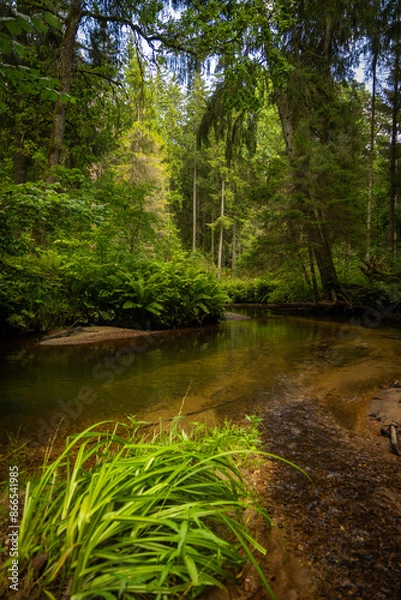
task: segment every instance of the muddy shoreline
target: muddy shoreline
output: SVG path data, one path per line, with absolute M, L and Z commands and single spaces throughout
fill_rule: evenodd
M 62 328 L 51 331 L 36 343 L 42 346 L 61 346 L 91 344 L 106 341 L 137 338 L 152 335 L 152 336 L 170 333 L 172 330 L 143 330 L 109 326 L 102 326 L 91 325 L 87 326 L 81 326 L 69 328 Z M 227 311 L 224 314 L 224 320 L 247 320 L 251 317 L 237 313 Z M 181 330 L 173 330 L 174 331 L 183 331 Z
M 37 342 L 41 346 L 59 346 L 74 345 L 91 344 L 105 341 L 109 341 L 138 338 L 150 335 L 156 335 L 163 332 L 157 331 L 144 331 L 133 329 L 113 327 L 111 326 L 86 326 L 84 327 L 78 327 L 74 329 L 66 329 L 54 330 Z
M 401 459 L 390 452 L 388 441 L 380 436 L 381 422 L 366 416 L 366 429 L 364 434 L 344 430 L 316 399 L 308 395 L 299 394 L 294 400 L 266 412 L 263 419 L 263 440 L 266 448 L 303 468 L 311 478 L 311 482 L 297 470 L 279 461 L 269 461 L 256 475 L 257 483 L 267 509 L 275 524 L 275 532 L 267 543 L 271 545 L 271 551 L 265 561 L 264 569 L 270 580 L 278 600 L 340 600 L 347 598 L 363 600 L 398 600 L 401 596 L 401 566 L 399 558 L 401 554 Z M 268 597 L 264 591 L 251 597 L 260 600 Z

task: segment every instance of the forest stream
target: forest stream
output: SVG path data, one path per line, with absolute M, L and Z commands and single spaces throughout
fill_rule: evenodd
M 373 397 L 400 379 L 400 331 L 386 327 L 362 327 L 356 322 L 323 320 L 253 312 L 250 319 L 227 321 L 216 327 L 144 334 L 136 338 L 63 346 L 42 346 L 31 340 L 0 342 L 1 432 L 2 444 L 12 434 L 28 441 L 33 451 L 40 452 L 50 436 L 60 444 L 67 433 L 104 419 L 122 419 L 128 415 L 153 424 L 183 414 L 194 420 L 205 419 L 218 423 L 227 419 L 243 421 L 245 415 L 256 414 L 262 417 L 262 434 L 267 450 L 298 464 L 312 477 L 312 483 L 297 470 L 277 461 L 268 461 L 252 475 L 277 526 L 267 540 L 271 550 L 264 566 L 279 600 L 331 600 L 351 597 L 366 600 L 395 600 L 401 597 L 400 540 L 401 523 L 399 458 L 389 451 L 389 440 L 380 436 L 380 423 L 368 417 Z M 246 589 L 231 591 L 231 599 L 265 598 L 251 572 Z

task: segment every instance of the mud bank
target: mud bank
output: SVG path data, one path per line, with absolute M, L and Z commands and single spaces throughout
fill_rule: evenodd
M 273 518 L 286 552 L 286 561 L 296 561 L 297 569 L 292 580 L 282 578 L 282 570 L 272 574 L 272 566 L 266 558 L 265 572 L 269 575 L 278 600 L 342 600 L 347 597 L 362 600 L 398 600 L 401 596 L 401 568 L 399 559 L 401 552 L 401 484 L 400 459 L 384 449 L 376 422 L 369 421 L 364 436 L 342 429 L 322 406 L 312 399 L 299 396 L 296 400 L 268 411 L 263 420 L 263 437 L 266 448 L 303 468 L 311 478 L 312 482 L 297 470 L 279 461 L 271 461 L 258 473 L 258 486 L 263 496 L 267 509 Z M 260 591 L 259 596 L 251 596 L 259 599 L 268 598 Z
M 67 329 L 60 329 L 52 331 L 38 342 L 38 345 L 45 346 L 60 346 L 90 344 L 105 341 L 110 341 L 122 339 L 131 339 L 137 337 L 151 335 L 159 335 L 163 333 L 167 333 L 172 330 L 154 331 L 149 331 L 126 328 L 98 325 L 100 326 L 83 326 Z M 228 312 L 224 312 L 224 320 L 249 320 L 250 317 L 238 313 Z

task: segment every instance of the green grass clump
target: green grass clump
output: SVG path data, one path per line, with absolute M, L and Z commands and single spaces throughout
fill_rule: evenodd
M 249 523 L 252 514 L 259 514 L 269 524 L 270 520 L 257 494 L 243 473 L 241 466 L 258 453 L 257 438 L 251 429 L 227 424 L 221 427 L 207 428 L 198 424 L 188 432 L 181 429 L 177 420 L 169 431 L 158 431 L 152 438 L 138 435 L 139 424 L 132 420 L 131 425 L 112 423 L 112 431 L 102 431 L 111 421 L 95 425 L 67 439 L 66 448 L 58 458 L 44 467 L 40 478 L 27 484 L 19 541 L 21 573 L 25 590 L 34 598 L 57 599 L 65 592 L 72 600 L 95 599 L 160 599 L 196 597 L 209 586 L 223 587 L 230 580 L 237 581 L 245 564 L 251 560 L 268 592 L 274 597 L 254 555 L 265 554 L 265 550 L 252 534 Z

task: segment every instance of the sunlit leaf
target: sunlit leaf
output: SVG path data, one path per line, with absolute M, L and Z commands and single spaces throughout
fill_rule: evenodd
M 13 44 L 13 48 L 18 55 L 19 57 L 23 57 L 26 55 L 27 51 L 27 47 L 26 47 L 19 43 L 14 41 Z
M 48 24 L 52 27 L 57 29 L 61 29 L 61 23 L 59 19 L 53 14 L 47 11 L 45 12 L 44 13 L 44 17 Z
M 48 30 L 48 25 L 44 22 L 42 18 L 37 16 L 32 16 L 31 19 L 34 26 L 38 32 L 42 33 L 46 33 Z
M 22 28 L 21 23 L 16 20 L 11 18 L 6 21 L 5 22 L 6 27 L 12 35 L 16 35 L 16 36 L 21 34 L 23 29 Z

